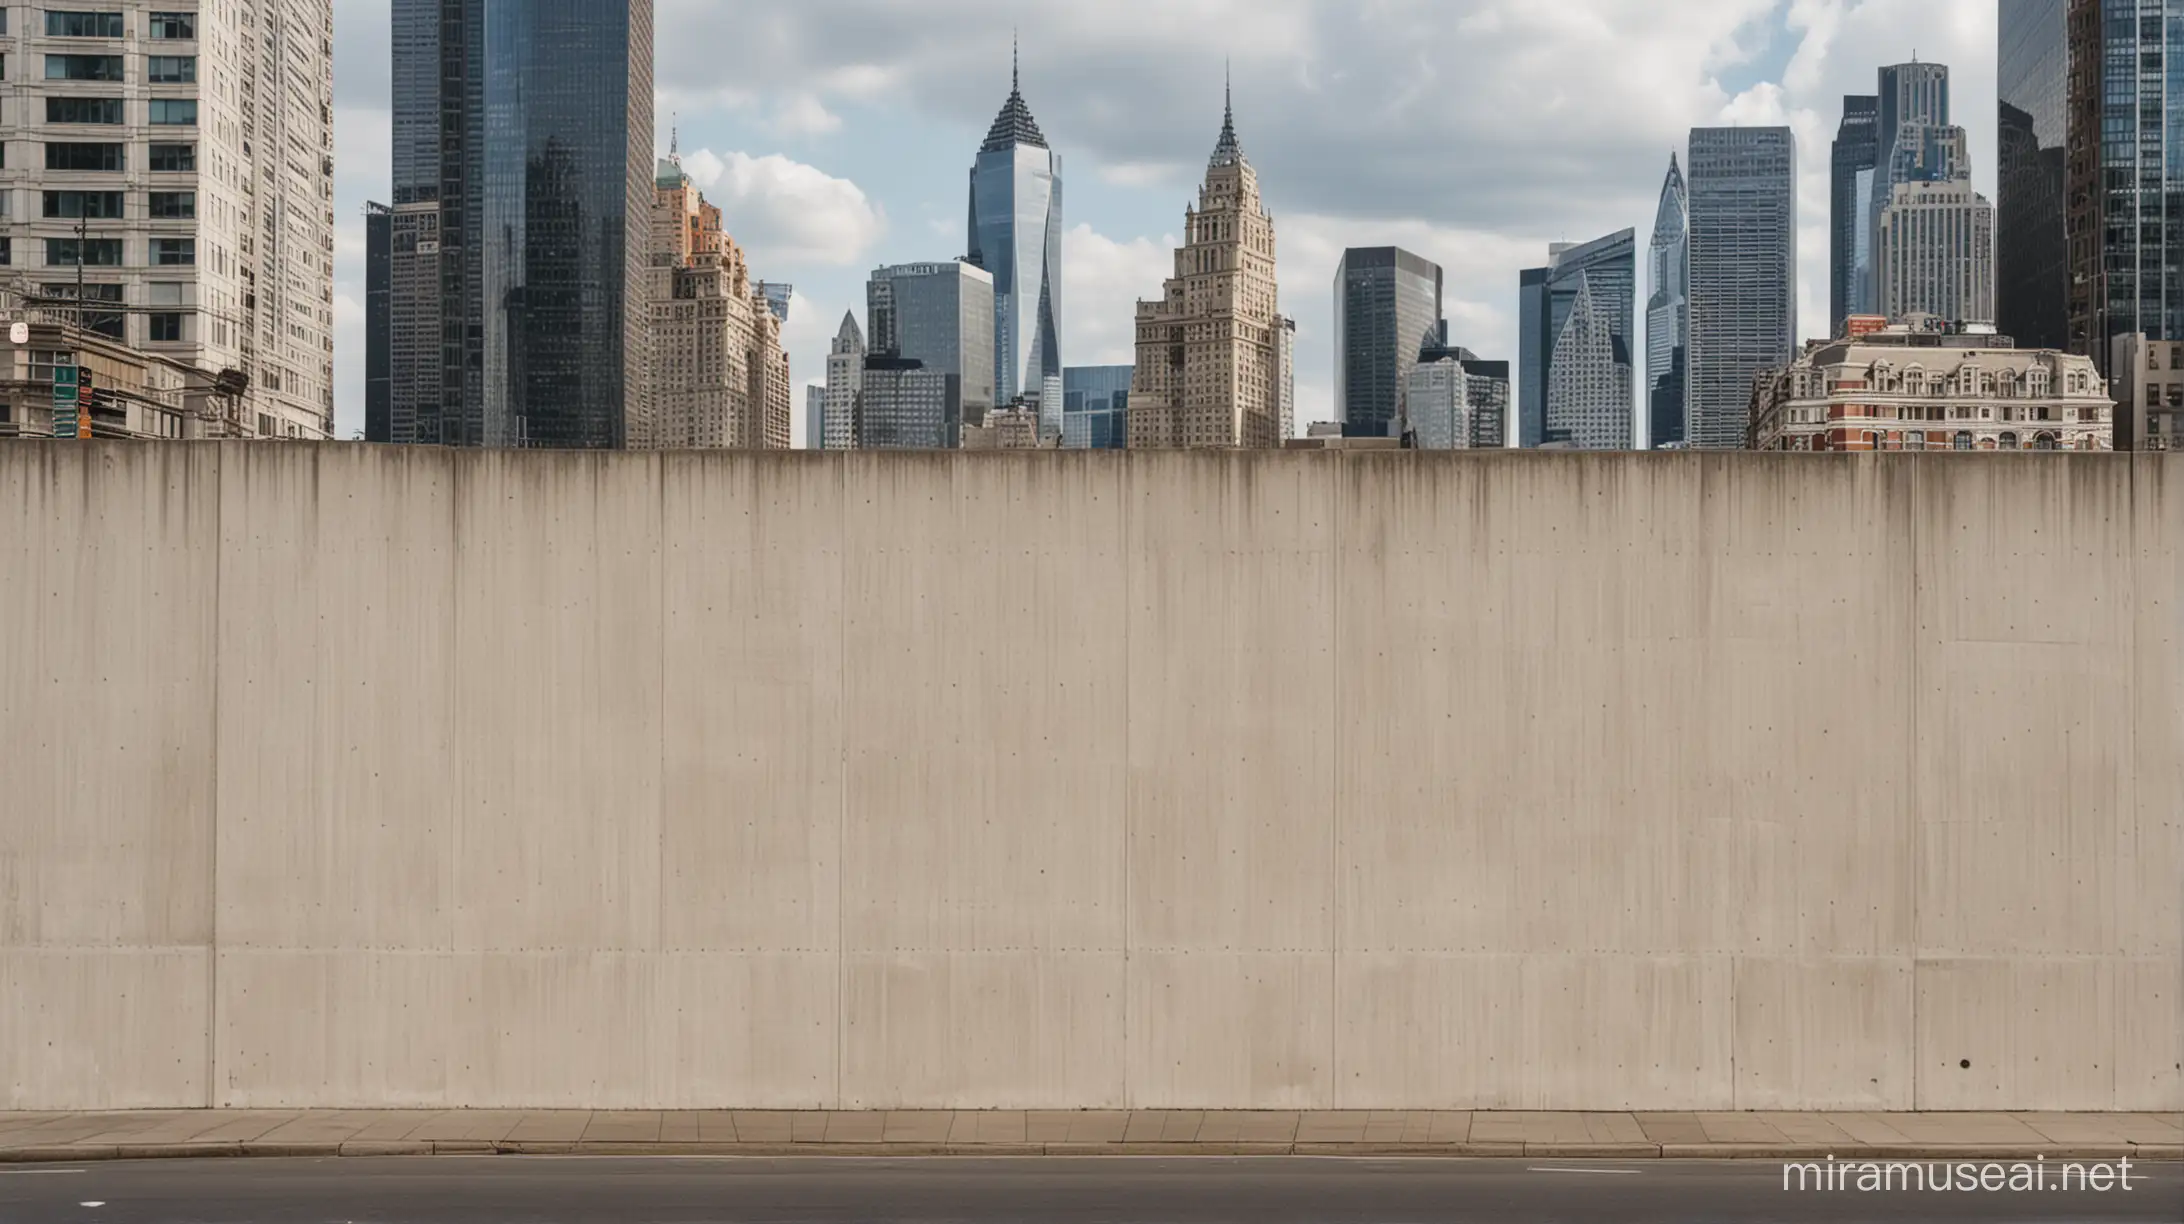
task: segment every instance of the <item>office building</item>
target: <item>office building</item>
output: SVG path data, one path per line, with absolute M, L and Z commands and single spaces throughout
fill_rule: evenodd
M 1161 299 L 1137 302 L 1136 358 L 1128 420 L 1130 448 L 1272 448 L 1281 445 L 1292 374 L 1286 360 L 1288 326 L 1279 313 L 1274 225 L 1261 201 L 1255 169 L 1245 157 L 1234 130 L 1232 106 L 1225 106 L 1223 124 L 1194 208 L 1185 209 L 1186 245 L 1174 252 L 1174 275 L 1165 282 Z
M 648 352 L 646 288 L 653 195 L 653 0 L 607 5 L 554 0 L 392 0 L 394 203 L 436 207 L 432 260 L 439 278 L 440 358 L 411 366 L 439 388 L 411 392 L 421 410 L 409 440 L 471 446 L 618 447 L 652 438 L 642 383 Z M 405 310 L 432 311 L 395 293 L 396 329 Z M 423 280 L 405 276 L 398 242 L 394 281 Z
M 1402 432 L 1402 399 L 1410 369 L 1442 316 L 1444 275 L 1439 265 L 1396 247 L 1348 248 L 1339 262 L 1334 281 L 1335 416 L 1350 437 L 1400 436 Z
M 1520 273 L 1520 357 L 1523 367 L 1520 433 L 1521 446 L 1555 445 L 1626 450 L 1636 444 L 1633 415 L 1634 347 L 1633 315 L 1636 275 L 1635 230 L 1626 229 L 1583 244 L 1551 244 L 1547 266 Z M 1587 312 L 1581 334 L 1565 337 L 1581 299 Z M 1558 375 L 1558 366 L 1566 360 L 1575 364 Z M 1620 419 L 1620 430 L 1607 422 Z
M 1130 388 L 1134 367 L 1129 365 L 1066 367 L 1063 372 L 1064 425 L 1062 434 L 1064 447 L 1074 449 L 1123 449 L 1127 443 L 1127 418 Z
M 1756 380 L 1749 399 L 1753 447 L 1773 451 L 2104 451 L 2111 448 L 2112 417 L 2107 388 L 2090 359 L 2053 350 L 2019 349 L 1987 328 L 1960 328 L 1932 316 L 1916 315 L 1874 331 L 1811 344 L 1797 360 Z
M 779 324 L 785 327 L 788 321 L 793 294 L 793 285 L 788 283 L 759 281 L 754 284 L 754 290 L 763 300 Z
M 812 383 L 805 386 L 804 431 L 804 449 L 816 450 L 825 449 L 825 412 L 827 388 L 821 383 Z
M 1879 68 L 1876 101 L 1876 161 L 1859 222 L 1867 242 L 1857 253 L 1856 284 L 1859 294 L 1854 313 L 1881 314 L 1882 291 L 1875 248 L 1882 214 L 1894 199 L 1898 185 L 1916 182 L 1967 182 L 1971 176 L 1965 131 L 1951 124 L 1949 69 L 1944 65 L 1914 62 Z
M 752 280 L 742 248 L 723 230 L 721 210 L 707 202 L 673 154 L 657 165 L 645 287 L 647 358 L 641 368 L 628 445 L 639 448 L 694 449 L 784 449 L 790 444 L 791 393 L 779 319 L 760 283 Z
M 1406 436 L 1411 446 L 1420 450 L 1502 449 L 1510 400 L 1510 367 L 1508 361 L 1485 362 L 1469 350 L 1449 342 L 1446 321 L 1438 321 L 1406 377 Z
M 867 284 L 869 346 L 862 381 L 862 428 L 854 443 L 859 448 L 956 448 L 965 424 L 980 425 L 995 403 L 993 350 L 993 276 L 965 260 L 892 266 L 875 270 Z M 942 380 L 936 413 L 930 377 Z
M 1012 65 L 1011 90 L 978 153 L 970 177 L 967 261 L 991 274 L 994 287 L 994 404 L 1045 398 L 1050 378 L 1060 380 L 1059 320 L 1062 306 L 1061 261 L 1063 184 L 1061 158 L 1048 145 L 1020 92 L 1020 77 Z M 1051 418 L 1051 428 L 1058 435 L 1061 411 L 1057 404 L 1041 416 Z
M 1843 99 L 1843 113 L 1831 151 L 1830 276 L 1830 335 L 1842 335 L 1844 321 L 1865 306 L 1860 270 L 1870 267 L 1872 177 L 1879 159 L 1879 96 L 1846 95 Z
M 333 433 L 332 306 L 333 194 L 331 0 L 236 0 L 202 8 L 159 0 L 105 0 L 85 6 L 12 5 L 5 47 L 7 158 L 0 162 L 0 200 L 13 199 L 3 255 L 31 304 L 76 302 L 80 284 L 84 326 L 102 336 L 192 368 L 189 436 L 328 438 Z M 249 380 L 241 396 L 211 394 L 216 377 Z
M 1787 127 L 1693 128 L 1689 147 L 1689 320 L 1686 442 L 1695 449 L 1736 449 L 1745 445 L 1753 380 L 1760 372 L 1787 365 L 1795 352 L 1797 332 L 1796 181 L 1794 137 Z
M 1998 27 L 1998 183 L 1995 251 L 1996 310 L 1999 329 L 2028 348 L 2069 347 L 2069 260 L 2066 233 L 2065 185 L 2068 150 L 2069 0 L 2000 0 Z
M 391 279 L 392 209 L 376 202 L 366 204 L 366 311 L 365 410 L 364 441 L 384 443 L 390 440 L 391 386 Z
M 2184 342 L 2153 340 L 2141 333 L 2116 337 L 2112 343 L 2110 391 L 2114 399 L 2115 450 L 2166 452 L 2184 451 Z
M 1882 210 L 1875 238 L 1876 313 L 1894 321 L 1916 314 L 1932 315 L 1957 324 L 1991 324 L 1994 320 L 1994 208 L 1965 181 L 1901 183 L 1895 187 L 1889 204 Z
M 1649 294 L 1647 306 L 1647 358 L 1645 418 L 1645 445 L 1650 448 L 1676 447 L 1684 443 L 1688 315 L 1688 252 L 1687 187 L 1676 157 L 1673 153 L 1657 209 L 1656 223 L 1649 247 Z
M 814 435 L 813 446 L 831 450 L 854 449 L 857 436 L 856 425 L 867 347 L 853 311 L 846 311 L 843 320 L 831 345 L 826 367 L 822 434 Z
M 459 382 L 440 366 L 446 348 L 442 325 L 442 264 L 439 252 L 441 210 L 436 200 L 411 200 L 393 205 L 389 217 L 389 413 L 387 442 L 401 443 L 438 442 L 444 398 Z

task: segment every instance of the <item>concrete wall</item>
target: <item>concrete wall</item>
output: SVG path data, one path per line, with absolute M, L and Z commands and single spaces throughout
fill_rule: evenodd
M 2174 1109 L 2184 1105 L 2184 461 L 2147 456 L 489 454 L 349 446 L 21 444 L 0 453 L 0 1107 L 447 1105 Z

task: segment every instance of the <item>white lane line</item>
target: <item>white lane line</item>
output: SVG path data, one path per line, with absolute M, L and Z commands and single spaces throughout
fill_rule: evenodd
M 79 1205 L 86 1208 L 99 1208 L 105 1205 L 105 1201 L 82 1201 Z
M 88 1170 L 83 1168 L 20 1168 L 6 1171 L 0 1175 L 36 1175 L 79 1174 Z
M 1526 1171 L 1541 1173 L 1565 1173 L 1611 1175 L 1639 1175 L 1643 1170 L 1633 1169 L 1605 1169 L 1570 1167 L 1530 1167 Z

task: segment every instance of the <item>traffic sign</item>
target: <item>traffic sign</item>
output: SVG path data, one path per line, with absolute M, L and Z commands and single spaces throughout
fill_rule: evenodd
M 53 381 L 53 436 L 57 438 L 75 438 L 80 436 L 81 422 L 88 419 L 88 414 L 79 410 L 78 367 L 71 365 L 55 366 Z

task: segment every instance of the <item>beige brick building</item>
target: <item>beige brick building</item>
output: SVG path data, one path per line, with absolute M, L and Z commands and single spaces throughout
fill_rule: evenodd
M 791 440 L 791 381 L 778 321 L 751 277 L 742 250 L 723 230 L 720 210 L 707 202 L 674 158 L 658 164 L 646 282 L 648 319 L 646 372 L 640 391 L 646 410 L 631 419 L 651 422 L 645 437 L 631 436 L 631 446 L 670 449 L 704 448 L 787 449 Z
M 1195 209 L 1185 210 L 1186 245 L 1175 252 L 1175 269 L 1159 300 L 1138 302 L 1135 369 L 1129 398 L 1128 445 L 1132 448 L 1272 448 L 1282 446 L 1292 374 L 1285 357 L 1291 326 L 1278 313 L 1275 235 L 1272 220 L 1262 206 L 1255 171 L 1240 151 L 1229 107 Z

